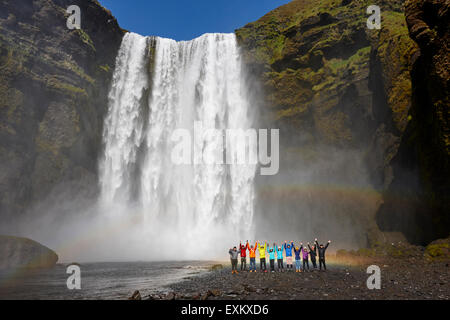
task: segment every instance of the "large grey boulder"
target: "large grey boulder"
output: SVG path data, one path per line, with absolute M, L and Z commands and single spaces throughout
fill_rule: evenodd
M 23 268 L 48 268 L 54 266 L 58 260 L 58 256 L 54 251 L 39 243 L 30 239 L 20 237 L 0 235 L 0 270 L 4 269 Z

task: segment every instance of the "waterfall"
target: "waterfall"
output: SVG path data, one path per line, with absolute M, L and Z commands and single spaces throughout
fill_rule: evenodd
M 227 151 L 233 151 L 240 142 L 238 137 L 224 139 L 221 135 L 206 134 L 207 129 L 216 129 L 224 132 L 228 129 L 250 129 L 253 124 L 241 58 L 234 34 L 206 34 L 193 40 L 177 42 L 173 40 L 156 37 L 145 37 L 128 32 L 124 37 L 117 59 L 109 96 L 108 112 L 105 119 L 103 136 L 104 152 L 99 164 L 100 202 L 107 212 L 120 211 L 118 215 L 131 215 L 139 217 L 134 227 L 147 243 L 174 248 L 182 244 L 187 258 L 200 257 L 199 250 L 212 250 L 220 242 L 219 248 L 230 246 L 238 241 L 252 238 L 255 164 L 207 164 L 198 160 L 198 152 L 212 152 L 220 156 L 223 145 Z M 172 135 L 178 129 L 184 129 L 192 137 L 192 164 L 175 164 L 171 156 L 178 142 Z M 200 124 L 204 130 L 197 134 L 196 125 Z M 223 256 L 223 252 L 215 253 L 209 252 L 214 256 Z

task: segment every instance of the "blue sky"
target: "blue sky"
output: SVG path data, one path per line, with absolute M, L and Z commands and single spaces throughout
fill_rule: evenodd
M 240 27 L 259 18 L 271 10 L 291 1 L 289 0 L 131 0 L 127 1 L 121 0 L 98 0 L 101 4 L 112 12 L 122 28 L 144 35 L 155 35 L 180 40 L 190 40 L 205 33 L 220 32 L 224 33 L 231 32 Z

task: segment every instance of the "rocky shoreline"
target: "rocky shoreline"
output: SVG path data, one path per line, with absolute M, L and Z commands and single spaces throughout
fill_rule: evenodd
M 286 272 L 251 273 L 247 271 L 240 272 L 236 275 L 232 274 L 230 264 L 211 266 L 210 271 L 167 286 L 165 291 L 159 293 L 143 296 L 136 290 L 130 299 L 143 300 L 446 300 L 450 299 L 450 258 L 448 250 L 448 239 L 442 239 L 425 247 L 413 246 L 406 244 L 391 244 L 368 249 L 361 249 L 355 252 L 342 250 L 328 256 L 328 271 L 311 270 L 306 272 L 298 273 L 292 271 Z M 371 274 L 366 273 L 369 265 L 375 265 L 381 268 L 381 290 L 367 288 L 367 279 Z
M 366 272 L 368 265 L 353 266 L 340 264 L 330 264 L 326 272 L 316 270 L 308 272 L 297 273 L 293 272 L 257 273 L 241 272 L 236 275 L 232 275 L 228 266 L 218 270 L 168 286 L 168 292 L 141 297 L 137 290 L 131 299 L 158 300 L 341 300 L 376 300 L 431 299 L 448 300 L 450 296 L 450 270 L 448 262 L 428 262 L 424 260 L 410 259 L 390 259 L 376 260 L 371 261 L 381 268 L 381 290 L 369 290 L 365 284 L 369 276 Z

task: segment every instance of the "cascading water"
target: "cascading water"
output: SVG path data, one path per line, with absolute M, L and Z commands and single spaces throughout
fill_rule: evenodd
M 201 159 L 202 152 L 222 153 L 223 137 L 196 131 L 196 125 L 200 124 L 203 129 L 249 129 L 252 125 L 251 107 L 247 93 L 241 59 L 234 34 L 206 34 L 191 41 L 177 42 L 173 40 L 155 37 L 145 37 L 128 32 L 124 37 L 117 59 L 109 99 L 108 113 L 104 125 L 104 154 L 100 163 L 100 202 L 104 212 L 135 217 L 132 233 L 138 233 L 144 243 L 149 243 L 149 255 L 157 254 L 166 258 L 195 258 L 223 256 L 224 252 L 218 252 L 239 240 L 251 238 L 253 212 L 255 164 L 205 164 Z M 175 164 L 171 156 L 178 142 L 172 134 L 178 129 L 184 129 L 192 134 L 192 164 Z M 240 142 L 238 137 L 227 137 L 225 152 L 232 152 Z

